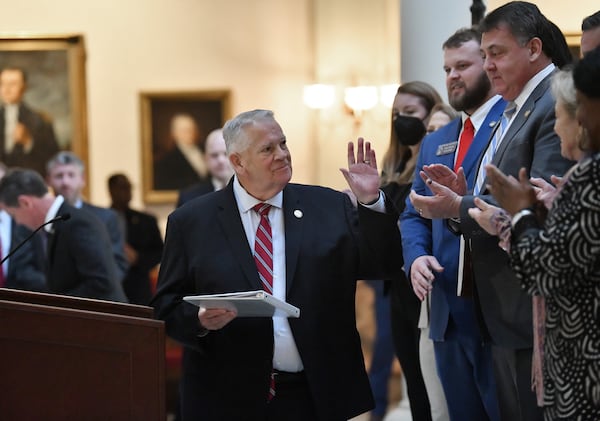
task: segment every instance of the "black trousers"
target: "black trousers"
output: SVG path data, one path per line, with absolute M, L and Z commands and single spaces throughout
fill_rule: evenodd
M 289 374 L 283 373 L 275 376 L 275 395 L 267 405 L 267 421 L 296 421 L 317 420 L 314 404 L 311 396 L 306 378 L 303 374 Z
M 522 349 L 510 349 L 502 347 L 492 346 L 492 352 L 497 388 L 501 419 L 513 421 L 543 421 L 543 409 L 537 406 L 535 393 L 531 390 L 532 348 Z

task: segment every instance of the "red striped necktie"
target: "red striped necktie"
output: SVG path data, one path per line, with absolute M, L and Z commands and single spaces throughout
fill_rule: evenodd
M 259 203 L 252 208 L 260 215 L 260 222 L 256 231 L 254 251 L 254 258 L 262 285 L 264 290 L 273 295 L 273 251 L 271 227 L 268 216 L 271 205 L 264 203 Z
M 268 217 L 271 205 L 266 203 L 259 203 L 252 208 L 260 215 L 260 221 L 256 233 L 254 251 L 254 258 L 261 282 L 264 290 L 273 295 L 273 251 L 271 226 Z M 275 376 L 272 370 L 271 375 L 269 389 L 267 400 L 269 402 L 275 397 Z

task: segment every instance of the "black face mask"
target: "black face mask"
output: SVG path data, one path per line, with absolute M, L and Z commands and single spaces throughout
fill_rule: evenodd
M 423 122 L 420 118 L 409 116 L 398 115 L 393 121 L 393 126 L 400 144 L 408 146 L 412 146 L 418 144 L 422 139 L 426 132 L 426 128 Z

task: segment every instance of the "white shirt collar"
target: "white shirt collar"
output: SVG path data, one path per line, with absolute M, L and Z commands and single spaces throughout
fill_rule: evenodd
M 548 75 L 554 71 L 555 67 L 554 63 L 551 63 L 543 69 L 530 79 L 525 85 L 521 92 L 514 101 L 517 107 L 513 116 L 517 114 L 526 101 L 534 90 Z
M 490 109 L 495 105 L 497 101 L 501 99 L 501 95 L 494 95 L 489 99 L 482 105 L 470 116 L 463 112 L 462 115 L 463 126 L 466 119 L 470 117 L 472 123 L 475 129 L 475 132 L 477 132 L 487 116 Z
M 238 180 L 237 176 L 234 176 L 233 189 L 235 198 L 238 204 L 240 211 L 245 213 L 252 209 L 256 204 L 261 203 L 266 203 L 270 204 L 274 207 L 278 208 L 282 208 L 283 196 L 283 192 L 281 191 L 271 198 L 263 202 L 257 199 L 248 193 L 241 185 Z
M 64 202 L 64 196 L 58 195 L 48 210 L 44 222 L 48 222 L 57 216 L 58 211 Z M 45 232 L 52 233 L 53 231 L 53 224 L 49 224 L 44 227 Z

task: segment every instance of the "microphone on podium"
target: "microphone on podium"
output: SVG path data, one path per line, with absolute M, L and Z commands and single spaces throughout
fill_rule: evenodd
M 31 240 L 32 237 L 45 226 L 55 222 L 68 220 L 71 216 L 70 213 L 65 213 L 65 214 L 57 216 L 45 222 L 39 226 L 34 230 L 22 241 L 8 253 L 0 261 L 0 266 L 9 258 L 13 255 L 26 243 Z

